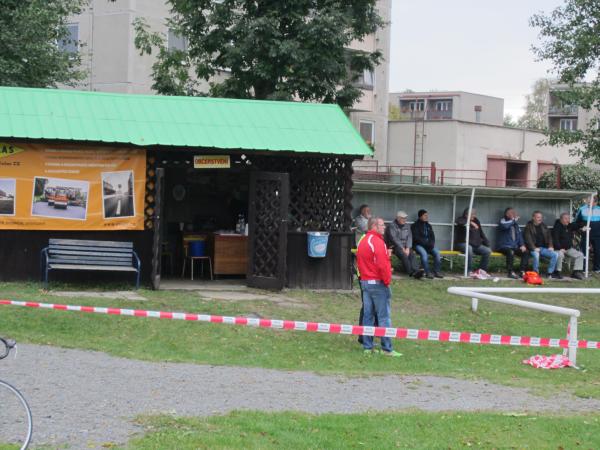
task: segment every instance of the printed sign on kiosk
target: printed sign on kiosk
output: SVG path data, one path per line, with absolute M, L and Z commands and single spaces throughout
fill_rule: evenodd
M 194 169 L 215 169 L 230 168 L 230 155 L 194 155 Z

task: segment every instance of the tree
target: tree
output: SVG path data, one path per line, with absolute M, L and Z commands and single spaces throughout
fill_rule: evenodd
M 530 25 L 539 29 L 541 44 L 533 49 L 539 59 L 551 61 L 560 81 L 568 85 L 568 90 L 552 93 L 564 104 L 578 105 L 599 115 L 600 114 L 600 0 L 566 0 L 564 5 L 557 8 L 547 16 L 543 13 L 535 15 L 530 19 Z M 550 131 L 549 142 L 553 145 L 575 145 L 573 152 L 586 160 L 600 163 L 600 122 L 597 115 L 587 125 L 586 129 L 569 132 L 565 131 Z
M 541 130 L 546 129 L 546 115 L 548 107 L 548 92 L 550 83 L 549 83 L 548 79 L 543 78 L 539 79 L 533 84 L 531 93 L 525 96 L 526 104 L 524 114 L 518 119 L 517 124 L 518 127 L 523 128 Z
M 518 126 L 517 122 L 513 119 L 512 115 L 507 113 L 507 114 L 504 115 L 503 124 L 503 126 L 508 127 L 515 128 Z
M 353 40 L 361 40 L 384 24 L 376 9 L 376 0 L 290 0 L 286 1 L 208 0 L 169 0 L 171 7 L 171 18 L 168 22 L 169 29 L 189 42 L 186 50 L 168 50 L 164 37 L 151 32 L 143 21 L 136 21 L 136 45 L 142 54 L 148 54 L 158 46 L 157 60 L 153 67 L 153 89 L 165 95 L 199 95 L 203 93 L 197 80 L 210 81 L 209 95 L 221 97 L 314 101 L 337 104 L 348 108 L 360 97 L 361 92 L 356 83 L 365 70 L 373 70 L 383 57 L 380 52 L 349 51 L 348 47 Z M 228 76 L 214 78 L 225 70 Z
M 80 59 L 79 53 L 68 53 L 59 49 L 57 42 L 71 43 L 67 27 L 68 17 L 81 11 L 84 0 L 0 0 L 0 86 L 50 87 L 59 84 L 73 84 L 84 75 L 79 69 Z

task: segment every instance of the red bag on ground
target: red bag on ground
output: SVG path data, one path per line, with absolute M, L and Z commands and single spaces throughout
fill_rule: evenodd
M 550 369 L 556 369 L 568 367 L 574 367 L 573 363 L 565 356 L 561 355 L 553 355 L 549 356 L 539 355 L 535 355 L 528 359 L 521 361 L 525 364 L 530 365 L 535 368 Z
M 524 273 L 523 277 L 523 281 L 527 283 L 527 284 L 538 285 L 543 285 L 543 280 L 539 274 L 540 273 L 538 273 L 534 271 L 528 271 Z

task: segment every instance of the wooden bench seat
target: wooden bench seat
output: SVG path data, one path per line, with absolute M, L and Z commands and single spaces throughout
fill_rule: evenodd
M 139 286 L 141 269 L 140 260 L 133 248 L 133 242 L 84 240 L 62 239 L 50 239 L 48 247 L 43 249 L 40 256 L 40 261 L 44 285 L 47 289 L 48 284 L 49 272 L 53 270 L 107 271 L 122 272 L 136 272 L 136 290 Z

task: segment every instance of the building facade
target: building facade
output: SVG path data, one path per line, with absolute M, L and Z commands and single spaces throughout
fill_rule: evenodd
M 172 33 L 167 27 L 166 20 L 169 16 L 169 6 L 165 0 L 118 0 L 111 2 L 104 0 L 91 0 L 88 8 L 79 15 L 70 19 L 69 29 L 72 38 L 79 41 L 84 66 L 88 74 L 79 89 L 94 91 L 141 94 L 152 94 L 153 81 L 151 75 L 154 56 L 140 55 L 134 44 L 135 33 L 133 23 L 136 18 L 143 17 L 153 31 L 161 32 L 167 39 L 169 47 L 183 48 L 186 44 L 184 40 Z M 387 154 L 388 79 L 389 75 L 391 0 L 378 0 L 378 7 L 383 20 L 388 25 L 362 41 L 353 43 L 350 48 L 355 50 L 374 51 L 378 49 L 383 53 L 383 61 L 374 72 L 365 72 L 358 82 L 364 93 L 351 110 L 349 116 L 351 121 L 366 141 L 374 146 L 376 158 L 385 159 Z M 221 76 L 228 76 L 225 71 Z
M 551 84 L 549 88 L 547 106 L 548 104 L 547 117 L 547 125 L 549 129 L 554 130 L 570 131 L 581 130 L 586 130 L 590 124 L 591 120 L 599 114 L 596 112 L 585 109 L 578 105 L 564 104 L 555 93 L 569 89 L 567 85 L 555 84 Z
M 503 99 L 460 91 L 456 92 L 415 92 L 390 94 L 390 120 L 388 126 L 388 158 L 384 160 L 358 162 L 357 171 L 390 173 L 401 182 L 474 185 L 497 187 L 535 187 L 538 179 L 545 171 L 554 170 L 559 165 L 578 162 L 565 147 L 553 147 L 544 143 L 545 135 L 538 131 L 503 126 Z

